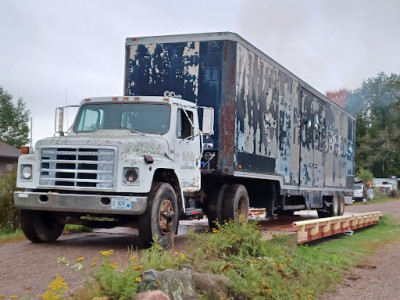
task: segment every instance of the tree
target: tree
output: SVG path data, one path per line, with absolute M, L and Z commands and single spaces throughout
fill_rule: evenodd
M 345 107 L 347 101 L 347 97 L 350 92 L 351 94 L 351 91 L 345 88 L 343 88 L 336 91 L 328 91 L 326 92 L 326 96 L 331 100 L 337 104 L 342 107 Z
M 26 108 L 26 104 L 20 97 L 15 105 L 11 95 L 7 93 L 4 89 L 0 87 L 0 141 L 4 142 L 17 148 L 19 148 L 23 145 L 29 143 L 29 129 L 28 124 L 30 113 L 30 111 Z
M 359 179 L 366 183 L 367 182 L 371 182 L 373 179 L 373 174 L 369 171 L 362 168 L 357 172 L 356 171 L 355 177 Z
M 400 176 L 400 75 L 392 74 L 389 76 L 384 73 L 379 73 L 376 77 L 365 80 L 360 88 L 355 90 L 347 95 L 346 109 L 352 113 L 356 114 L 357 119 L 356 124 L 356 169 L 365 169 L 371 171 L 375 177 L 390 177 L 393 175 Z

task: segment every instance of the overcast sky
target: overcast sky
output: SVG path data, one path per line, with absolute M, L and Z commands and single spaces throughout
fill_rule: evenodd
M 78 104 L 82 98 L 96 96 L 123 95 L 124 45 L 126 37 L 225 31 L 235 32 L 321 92 L 343 88 L 354 89 L 360 87 L 363 80 L 375 76 L 381 72 L 400 74 L 400 0 L 234 0 L 224 1 L 212 0 L 190 1 L 176 0 L 172 1 L 114 0 L 24 0 L 12 1 L 0 0 L 0 85 L 17 99 L 21 97 L 25 100 L 33 118 L 33 140 L 53 135 L 55 107 L 67 104 Z

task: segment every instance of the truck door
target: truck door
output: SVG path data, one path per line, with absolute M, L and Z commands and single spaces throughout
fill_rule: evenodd
M 177 112 L 177 117 L 175 145 L 175 155 L 176 171 L 182 187 L 185 192 L 194 191 L 198 191 L 201 185 L 200 168 L 200 157 L 201 153 L 200 146 L 200 138 L 199 131 L 197 127 L 198 121 L 197 110 L 182 107 L 178 107 Z

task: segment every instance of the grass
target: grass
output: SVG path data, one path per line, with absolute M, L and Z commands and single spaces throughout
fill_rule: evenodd
M 7 228 L 0 228 L 0 244 L 2 243 L 20 241 L 25 239 L 25 237 L 21 229 L 14 230 L 10 230 Z M 91 229 L 81 225 L 66 224 L 63 234 L 70 234 L 84 232 L 89 232 L 92 230 Z
M 359 230 L 351 236 L 340 235 L 339 237 L 328 239 L 303 246 L 289 247 L 285 236 L 264 242 L 260 238 L 260 232 L 257 228 L 257 224 L 252 222 L 240 224 L 230 223 L 218 226 L 213 233 L 199 234 L 189 233 L 186 251 L 178 252 L 173 250 L 165 251 L 156 243 L 149 249 L 139 252 L 131 252 L 130 263 L 126 269 L 120 270 L 105 262 L 93 275 L 94 281 L 82 292 L 88 295 L 105 296 L 111 299 L 123 299 L 134 298 L 138 286 L 141 279 L 140 275 L 143 270 L 152 269 L 160 270 L 189 268 L 198 272 L 224 275 L 229 278 L 229 296 L 235 299 L 314 299 L 328 291 L 333 291 L 342 280 L 344 273 L 353 267 L 360 264 L 379 247 L 389 242 L 400 238 L 400 220 L 390 215 L 384 215 L 378 225 Z M 208 291 L 203 291 L 203 299 L 212 299 Z
M 90 228 L 86 227 L 82 225 L 66 224 L 64 229 L 63 234 L 81 233 L 82 232 L 90 232 L 93 230 Z
M 0 244 L 3 243 L 9 242 L 20 241 L 25 239 L 25 237 L 21 230 L 17 230 L 13 232 L 8 231 L 10 230 L 0 229 Z

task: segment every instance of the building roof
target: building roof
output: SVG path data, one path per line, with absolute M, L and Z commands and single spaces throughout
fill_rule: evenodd
M 15 158 L 17 158 L 21 155 L 20 150 L 3 142 L 0 142 L 0 157 Z

